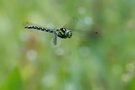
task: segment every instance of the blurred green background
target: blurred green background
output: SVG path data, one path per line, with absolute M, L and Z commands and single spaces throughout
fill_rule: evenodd
M 135 0 L 10 0 L 0 0 L 0 90 L 135 90 L 135 26 Z M 69 39 L 58 39 L 58 46 L 53 46 L 52 41 L 53 35 L 45 32 L 35 31 L 34 30 L 30 31 L 25 29 L 24 28 L 26 22 L 30 22 L 38 25 L 47 27 L 52 28 L 59 28 L 64 26 L 73 30 L 73 37 Z

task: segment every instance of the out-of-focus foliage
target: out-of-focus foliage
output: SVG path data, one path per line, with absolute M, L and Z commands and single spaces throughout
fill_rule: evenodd
M 4 83 L 1 87 L 0 90 L 23 90 L 22 87 L 22 83 L 19 71 L 16 67 L 11 73 L 11 75 L 10 73 L 7 79 L 6 79 Z
M 0 0 L 0 82 L 1 90 L 66 90 L 134 90 L 135 86 L 135 60 L 135 0 L 10 0 Z M 64 39 L 66 40 L 58 39 L 59 44 L 55 46 L 51 43 L 52 41 L 53 35 L 49 34 L 49 33 L 31 30 L 31 31 L 24 29 L 25 24 L 26 22 L 55 29 L 56 28 L 64 27 L 64 26 L 73 30 L 73 37 L 70 39 Z

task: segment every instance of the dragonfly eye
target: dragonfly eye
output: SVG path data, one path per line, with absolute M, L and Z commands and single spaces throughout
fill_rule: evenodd
M 72 37 L 72 32 L 68 30 L 67 33 L 67 37 L 70 38 Z

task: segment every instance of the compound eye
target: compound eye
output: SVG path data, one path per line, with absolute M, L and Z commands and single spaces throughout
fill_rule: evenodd
M 68 38 L 71 38 L 72 37 L 72 33 L 70 32 L 68 32 Z

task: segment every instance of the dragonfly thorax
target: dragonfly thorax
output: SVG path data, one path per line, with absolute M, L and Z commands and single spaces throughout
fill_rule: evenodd
M 67 29 L 62 27 L 62 28 L 56 30 L 57 34 L 58 37 L 66 39 L 67 38 L 71 38 L 72 34 L 72 32 L 71 31 Z

